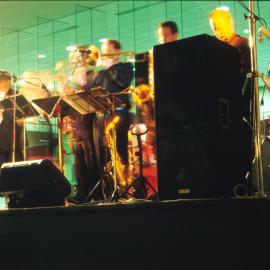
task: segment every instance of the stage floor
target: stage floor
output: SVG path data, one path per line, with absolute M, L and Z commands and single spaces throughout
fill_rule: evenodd
M 267 269 L 270 246 L 269 230 L 270 226 L 270 199 L 246 198 L 226 199 L 182 200 L 173 201 L 153 202 L 137 201 L 131 204 L 120 203 L 97 205 L 88 205 L 6 210 L 0 211 L 1 269 L 127 269 Z

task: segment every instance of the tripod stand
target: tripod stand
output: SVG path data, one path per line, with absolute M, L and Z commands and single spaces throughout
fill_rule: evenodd
M 119 119 L 119 117 L 115 117 L 110 123 L 107 127 L 105 119 L 105 130 L 106 144 L 112 144 L 108 147 L 112 148 L 111 151 L 111 158 L 112 160 L 110 164 L 107 160 L 107 149 L 105 149 L 105 161 L 104 172 L 102 176 L 91 191 L 89 193 L 85 201 L 86 202 L 90 201 L 93 196 L 97 190 L 98 187 L 100 186 L 102 190 L 102 194 L 106 202 L 107 201 L 114 201 L 118 199 L 117 186 L 116 162 L 116 145 L 115 126 Z M 107 138 L 110 136 L 109 133 L 110 131 L 113 133 L 112 134 L 111 138 Z M 109 130 L 108 131 L 108 126 L 113 131 Z M 110 142 L 106 142 L 110 140 L 112 141 Z M 106 116 L 103 118 L 106 119 Z
M 131 188 L 136 186 L 138 190 L 138 186 L 140 188 L 139 192 L 137 189 L 137 197 L 145 199 L 147 198 L 147 193 L 145 188 L 147 184 L 156 196 L 157 196 L 157 192 L 156 190 L 143 174 L 143 158 L 142 143 L 141 136 L 147 133 L 147 128 L 146 130 L 142 132 L 138 129 L 137 130 L 136 126 L 132 128 L 132 133 L 134 136 L 135 134 L 137 138 L 139 151 L 138 150 L 137 154 L 139 158 L 139 174 L 137 178 L 131 183 L 121 195 L 121 197 L 125 197 L 128 193 Z
M 105 150 L 105 169 L 104 167 L 105 172 L 99 180 L 94 187 L 89 193 L 85 201 L 86 202 L 90 201 L 99 186 L 103 187 L 102 193 L 105 198 L 105 201 L 114 201 L 118 200 L 119 196 L 117 183 L 116 154 L 116 132 L 115 127 L 119 120 L 119 116 L 115 116 L 115 108 L 118 107 L 118 99 L 115 97 L 119 94 L 110 94 L 106 92 L 106 95 L 100 95 L 99 98 L 107 98 L 107 105 L 108 103 L 107 109 L 104 114 L 104 134 L 107 138 L 109 136 L 109 132 L 111 132 L 111 140 L 110 144 L 111 152 L 111 166 L 108 166 L 107 157 L 107 150 Z M 107 111 L 111 112 L 112 121 L 107 125 L 106 121 L 106 117 Z M 109 181 L 105 181 L 111 178 L 113 181 L 113 185 L 109 184 Z M 106 193 L 105 195 L 105 190 L 109 188 L 108 197 Z M 105 144 L 108 144 L 107 140 Z

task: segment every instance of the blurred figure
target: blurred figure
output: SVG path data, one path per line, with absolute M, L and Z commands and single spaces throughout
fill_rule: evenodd
M 241 71 L 245 78 L 246 72 L 250 72 L 251 69 L 250 50 L 248 39 L 244 38 L 237 34 L 234 30 L 233 20 L 230 12 L 222 9 L 217 8 L 212 11 L 209 15 L 209 19 L 211 28 L 215 36 L 220 40 L 238 49 L 241 57 Z
M 1 111 L 0 114 L 0 168 L 3 163 L 12 161 L 13 134 L 13 115 L 6 111 Z M 11 76 L 8 72 L 4 70 L 0 70 L 0 100 L 4 100 L 3 99 L 13 95 L 13 91 L 11 87 Z M 19 119 L 16 123 L 16 139 L 15 160 L 18 161 L 23 160 L 22 148 L 22 127 L 23 123 Z
M 244 83 L 247 79 L 246 76 L 251 70 L 251 55 L 249 43 L 247 39 L 235 33 L 232 16 L 229 11 L 218 8 L 212 11 L 209 15 L 209 20 L 211 28 L 216 38 L 238 49 L 240 54 L 241 68 L 241 86 L 246 85 L 245 89 L 242 94 L 242 102 L 238 105 L 241 106 L 242 116 L 245 121 L 242 121 L 241 130 L 243 141 L 244 139 L 243 149 L 241 149 L 243 155 L 248 157 L 244 162 L 242 166 L 243 170 L 242 174 L 243 178 L 249 176 L 249 179 L 246 180 L 249 186 L 251 182 L 252 161 L 253 157 L 252 146 L 252 129 L 249 127 L 253 125 L 252 108 L 252 91 L 253 89 L 251 80 L 247 80 L 247 84 Z M 248 126 L 247 121 L 249 124 Z
M 163 44 L 171 42 L 178 40 L 178 28 L 177 24 L 173 21 L 166 21 L 161 23 L 160 24 L 158 30 L 158 38 L 159 44 Z
M 75 114 L 64 117 L 64 130 L 68 136 L 68 140 L 75 157 L 75 173 L 77 184 L 77 190 L 75 200 L 79 202 L 83 202 L 87 199 L 90 192 L 102 176 L 103 168 L 100 164 L 99 155 L 99 146 L 100 144 L 99 129 L 97 121 L 97 117 L 95 113 L 84 115 Z M 69 58 L 69 74 L 73 69 L 73 72 L 69 75 L 64 76 L 64 63 L 59 63 L 57 67 L 62 79 L 60 83 L 62 86 L 62 92 L 67 95 L 81 91 L 85 91 L 85 86 L 92 82 L 95 75 L 95 67 L 97 63 L 99 55 L 98 49 L 94 46 L 78 46 L 76 50 L 70 53 Z M 102 199 L 101 192 L 95 194 L 95 199 L 97 200 Z
M 71 94 L 74 92 L 83 90 L 86 85 L 93 80 L 94 72 L 96 65 L 97 67 L 99 56 L 99 51 L 97 47 L 93 45 L 79 45 L 76 50 L 70 52 L 69 56 L 68 71 L 63 69 L 63 63 L 66 67 L 65 63 L 59 62 L 56 68 L 60 76 L 62 74 L 62 81 L 60 81 L 60 85 L 62 85 L 62 90 L 67 94 Z M 72 74 L 69 77 L 68 74 L 73 70 Z M 63 70 L 66 73 L 63 77 Z M 67 83 L 68 80 L 68 85 Z
M 249 43 L 247 39 L 235 33 L 233 24 L 233 20 L 231 15 L 229 11 L 217 8 L 210 12 L 209 19 L 211 28 L 215 36 L 220 40 L 238 49 L 239 53 L 240 53 L 241 69 L 242 76 L 241 81 L 243 86 L 246 79 L 246 74 L 251 71 L 251 55 Z M 242 109 L 244 117 L 252 124 L 252 114 L 251 116 L 252 108 L 251 102 L 252 96 L 252 86 L 250 82 L 249 82 L 244 92 L 243 100 Z

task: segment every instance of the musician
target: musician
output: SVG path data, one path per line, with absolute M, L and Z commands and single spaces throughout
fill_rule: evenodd
M 164 44 L 178 40 L 178 28 L 177 24 L 173 21 L 165 21 L 160 23 L 157 31 L 159 44 Z M 154 136 L 155 138 L 153 127 L 154 129 L 154 102 L 153 98 L 150 93 L 146 96 L 150 96 L 149 97 L 146 102 L 142 102 L 141 107 L 140 109 L 144 112 L 145 116 L 145 121 L 148 127 L 148 132 L 147 136 L 148 140 L 151 137 L 150 141 L 152 142 L 150 144 L 154 145 L 155 141 Z M 148 60 L 148 83 L 150 88 L 153 93 L 154 91 L 154 64 L 153 49 L 149 49 Z M 138 98 L 140 99 L 140 96 L 144 96 L 143 93 L 147 91 L 136 91 L 139 92 Z M 138 88 L 138 90 L 144 90 L 147 88 L 144 86 Z
M 164 44 L 178 40 L 178 28 L 177 24 L 173 21 L 165 21 L 160 23 L 157 32 L 158 36 L 158 40 L 160 44 Z M 148 127 L 149 132 L 147 136 L 148 138 L 151 132 L 152 136 L 151 140 L 151 144 L 154 145 L 154 139 L 155 135 L 153 135 L 154 130 L 153 131 L 154 109 L 154 102 L 153 98 L 150 93 L 146 96 L 150 96 L 149 97 L 146 102 L 142 102 L 142 104 L 141 108 L 145 115 L 145 121 Z M 149 50 L 148 67 L 148 83 L 150 88 L 153 93 L 154 89 L 154 68 L 153 49 Z M 144 90 L 147 88 L 144 86 L 138 88 L 138 90 Z M 142 97 L 143 95 L 143 91 L 139 91 Z M 139 97 L 140 99 L 140 95 L 138 95 Z
M 222 9 L 217 8 L 212 11 L 209 16 L 210 25 L 213 32 L 216 37 L 220 40 L 238 49 L 241 57 L 241 71 L 244 76 L 251 70 L 250 49 L 249 43 L 247 39 L 234 32 L 233 20 L 230 12 Z
M 6 111 L 1 111 L 0 114 L 0 166 L 6 162 L 11 162 L 12 160 L 13 133 L 13 115 Z M 8 72 L 4 70 L 0 70 L 0 99 L 2 100 L 14 94 L 11 88 L 11 76 Z M 23 159 L 22 148 L 22 127 L 23 123 L 20 121 L 16 121 L 16 147 L 15 156 L 17 162 Z
M 121 44 L 117 40 L 107 39 L 103 41 L 101 46 L 101 50 L 103 57 L 101 63 L 105 70 L 100 71 L 94 82 L 89 84 L 87 87 L 88 90 L 94 87 L 100 86 L 106 90 L 111 93 L 118 93 L 129 87 L 130 84 L 133 78 L 133 68 L 132 64 L 120 62 L 119 56 L 121 52 Z M 116 126 L 116 133 L 117 139 L 116 143 L 118 152 L 121 159 L 124 164 L 128 164 L 128 152 L 127 148 L 128 142 L 128 132 L 130 124 L 130 115 L 129 110 L 131 106 L 128 94 L 116 95 L 120 100 L 123 106 L 122 108 L 116 108 L 116 115 L 120 116 L 120 120 Z
M 218 8 L 211 11 L 209 17 L 210 25 L 215 37 L 224 42 L 238 49 L 240 54 L 241 68 L 241 85 L 243 86 L 246 79 L 246 75 L 251 71 L 251 56 L 249 43 L 247 39 L 234 32 L 233 20 L 231 15 L 229 11 Z M 242 149 L 243 156 L 247 156 L 249 159 L 243 159 L 244 165 L 243 163 L 242 168 L 244 168 L 243 175 L 252 175 L 247 173 L 248 171 L 251 172 L 252 156 L 252 130 L 250 127 L 252 124 L 252 85 L 250 80 L 245 90 L 242 97 L 242 102 L 238 105 L 241 107 L 243 119 L 246 121 L 242 121 L 241 130 L 243 140 Z M 249 125 L 246 123 L 248 122 L 251 124 Z
M 178 40 L 178 28 L 177 24 L 173 21 L 167 21 L 160 23 L 160 24 L 158 28 L 158 38 L 159 44 L 163 44 L 171 42 Z
M 246 78 L 246 74 L 251 71 L 251 60 L 250 55 L 251 55 L 249 43 L 247 39 L 235 33 L 233 24 L 233 20 L 231 15 L 229 11 L 217 8 L 210 12 L 209 19 L 211 28 L 215 36 L 220 40 L 238 49 L 240 55 L 242 79 L 242 86 Z M 243 113 L 247 120 L 251 122 L 252 118 L 251 113 L 251 84 L 249 84 L 245 90 L 243 98 Z
M 140 105 L 138 109 L 142 111 L 144 115 L 144 119 L 148 129 L 148 132 L 146 136 L 147 145 L 151 145 L 154 151 L 155 145 L 155 132 L 154 109 L 154 98 L 150 91 L 154 92 L 154 68 L 153 49 L 149 49 L 148 68 L 148 84 L 150 88 L 149 94 L 144 94 L 144 92 L 147 93 L 145 85 L 138 87 L 139 96 L 148 96 L 148 98 Z M 179 33 L 177 24 L 173 21 L 165 21 L 160 23 L 157 32 L 159 44 L 164 44 L 178 40 Z M 147 153 L 143 156 L 147 157 Z
M 157 189 L 157 180 L 156 163 L 155 165 L 156 157 L 155 142 L 156 138 L 155 129 L 154 104 L 154 64 L 153 49 L 148 50 L 148 85 L 142 84 L 136 87 L 136 91 L 135 100 L 137 104 L 137 118 L 140 122 L 144 122 L 147 127 L 147 133 L 144 141 L 143 142 L 144 172 L 144 174 L 154 187 Z M 164 44 L 178 40 L 179 33 L 177 24 L 173 21 L 164 21 L 159 24 L 157 31 L 157 37 L 159 44 Z M 148 196 L 152 197 L 152 190 L 146 185 Z
M 96 135 L 97 131 L 96 122 L 96 114 L 80 115 L 75 113 L 67 118 L 68 125 L 70 126 L 68 136 L 75 158 L 75 173 L 77 184 L 77 192 L 74 199 L 78 202 L 84 202 L 87 198 L 90 192 L 94 187 L 102 175 L 103 169 L 99 164 L 98 149 L 98 144 Z M 83 91 L 85 86 L 93 80 L 94 68 L 98 59 L 98 51 L 96 47 L 92 46 L 81 46 L 77 48 L 81 50 L 81 52 L 76 51 L 71 53 L 69 61 L 70 61 L 72 65 L 77 65 L 77 67 L 73 73 L 73 79 L 68 86 L 66 86 L 63 90 L 65 94 L 71 94 L 77 91 Z M 96 191 L 94 199 L 98 200 L 102 198 L 101 193 Z

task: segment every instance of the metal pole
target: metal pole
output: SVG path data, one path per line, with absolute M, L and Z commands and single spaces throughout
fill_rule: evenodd
M 17 85 L 16 79 L 17 78 L 13 77 L 14 84 L 13 95 L 13 126 L 12 143 L 12 162 L 15 162 L 16 160 L 16 101 Z
M 62 120 L 59 111 L 57 119 L 58 131 L 58 153 L 59 163 L 59 167 L 61 172 L 64 173 L 64 161 L 63 144 L 63 135 L 62 124 Z
M 254 0 L 250 0 L 249 5 L 250 13 L 249 20 L 250 34 L 251 58 L 251 69 L 253 76 L 252 75 L 253 97 L 253 137 L 255 154 L 255 158 L 256 174 L 257 180 L 258 196 L 265 196 L 264 189 L 263 173 L 262 164 L 261 141 L 260 115 L 259 87 L 258 86 L 258 77 L 255 75 L 258 70 L 257 54 L 256 31 L 256 20 L 254 14 Z
M 26 119 L 24 119 L 23 122 L 23 159 L 25 162 L 26 158 Z

